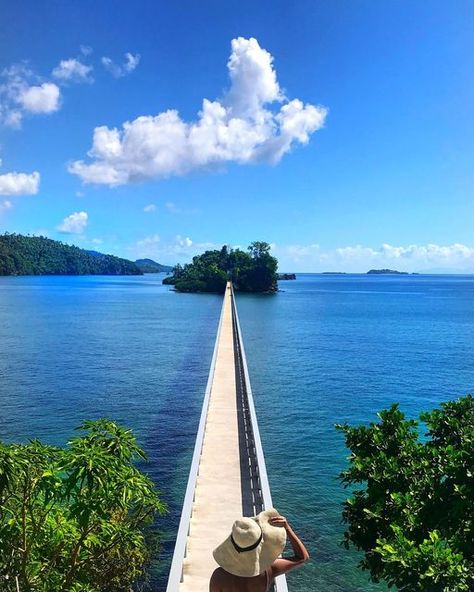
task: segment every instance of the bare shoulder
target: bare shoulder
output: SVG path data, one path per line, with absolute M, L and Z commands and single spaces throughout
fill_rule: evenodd
M 300 566 L 305 563 L 305 559 L 299 559 L 293 558 L 289 559 L 283 558 L 277 558 L 271 566 L 272 577 L 276 577 L 284 574 L 295 568 Z

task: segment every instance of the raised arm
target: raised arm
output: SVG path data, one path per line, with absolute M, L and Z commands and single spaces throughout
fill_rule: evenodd
M 285 528 L 293 550 L 293 557 L 287 558 L 280 558 L 274 561 L 272 565 L 272 574 L 274 578 L 285 573 L 296 567 L 301 565 L 309 559 L 309 554 L 305 546 L 283 516 L 278 516 L 269 520 L 271 525 Z

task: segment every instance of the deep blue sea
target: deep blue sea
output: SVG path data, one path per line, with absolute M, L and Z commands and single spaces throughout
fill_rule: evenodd
M 274 503 L 289 519 L 310 550 L 311 562 L 288 576 L 290 592 L 384 590 L 382 586 L 369 585 L 366 574 L 357 569 L 358 556 L 339 547 L 343 529 L 340 504 L 346 495 L 336 478 L 345 465 L 347 452 L 333 424 L 344 422 L 355 424 L 376 420 L 376 412 L 397 401 L 410 418 L 448 399 L 474 391 L 474 276 L 388 276 L 300 274 L 296 281 L 281 282 L 281 292 L 272 296 L 239 295 L 237 301 Z M 20 442 L 32 437 L 63 445 L 79 423 L 86 418 L 108 416 L 134 429 L 149 457 L 147 468 L 171 510 L 161 522 L 163 549 L 153 580 L 156 592 L 164 590 L 217 327 L 222 297 L 174 293 L 161 284 L 162 275 L 139 277 L 0 277 L 0 440 Z

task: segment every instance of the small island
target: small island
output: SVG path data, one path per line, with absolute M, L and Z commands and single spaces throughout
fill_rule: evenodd
M 380 275 L 408 275 L 408 272 L 403 272 L 395 270 L 387 269 L 372 269 L 367 272 L 367 274 Z
M 173 274 L 163 280 L 163 284 L 174 285 L 175 290 L 179 292 L 205 292 L 224 293 L 227 281 L 232 280 L 235 291 L 259 293 L 273 293 L 277 291 L 277 259 L 270 254 L 270 246 L 267 242 L 257 241 L 248 246 L 247 252 L 238 249 L 231 249 L 224 245 L 220 250 L 209 250 L 193 258 L 192 263 L 183 266 L 179 264 L 174 267 Z
M 132 261 L 94 251 L 89 251 L 41 236 L 27 236 L 19 234 L 6 233 L 0 236 L 0 276 L 41 275 L 143 275 L 141 269 Z
M 277 278 L 279 281 L 288 280 L 296 280 L 296 274 L 294 273 L 279 273 L 277 277 Z

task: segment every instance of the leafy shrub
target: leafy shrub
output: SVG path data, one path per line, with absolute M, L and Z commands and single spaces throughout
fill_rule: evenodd
M 151 480 L 134 465 L 135 460 L 145 458 L 130 431 L 108 420 L 86 421 L 79 428 L 84 434 L 71 440 L 66 448 L 45 445 L 36 440 L 26 444 L 0 444 L 0 591 L 5 592 L 31 591 L 98 592 L 126 592 L 143 573 L 152 550 L 146 536 L 146 529 L 151 527 L 155 515 L 165 512 L 165 508 Z
M 474 400 L 471 395 L 442 404 L 441 408 L 421 414 L 420 418 L 427 427 L 427 433 L 420 439 L 418 421 L 407 420 L 396 404 L 379 414 L 380 421 L 365 427 L 336 426 L 344 433 L 347 446 L 351 451 L 349 468 L 339 476 L 345 486 L 358 486 L 344 505 L 343 519 L 347 526 L 344 543 L 346 547 L 352 545 L 365 553 L 360 567 L 369 571 L 373 581 L 383 580 L 401 590 L 429 592 L 465 592 L 474 590 Z

